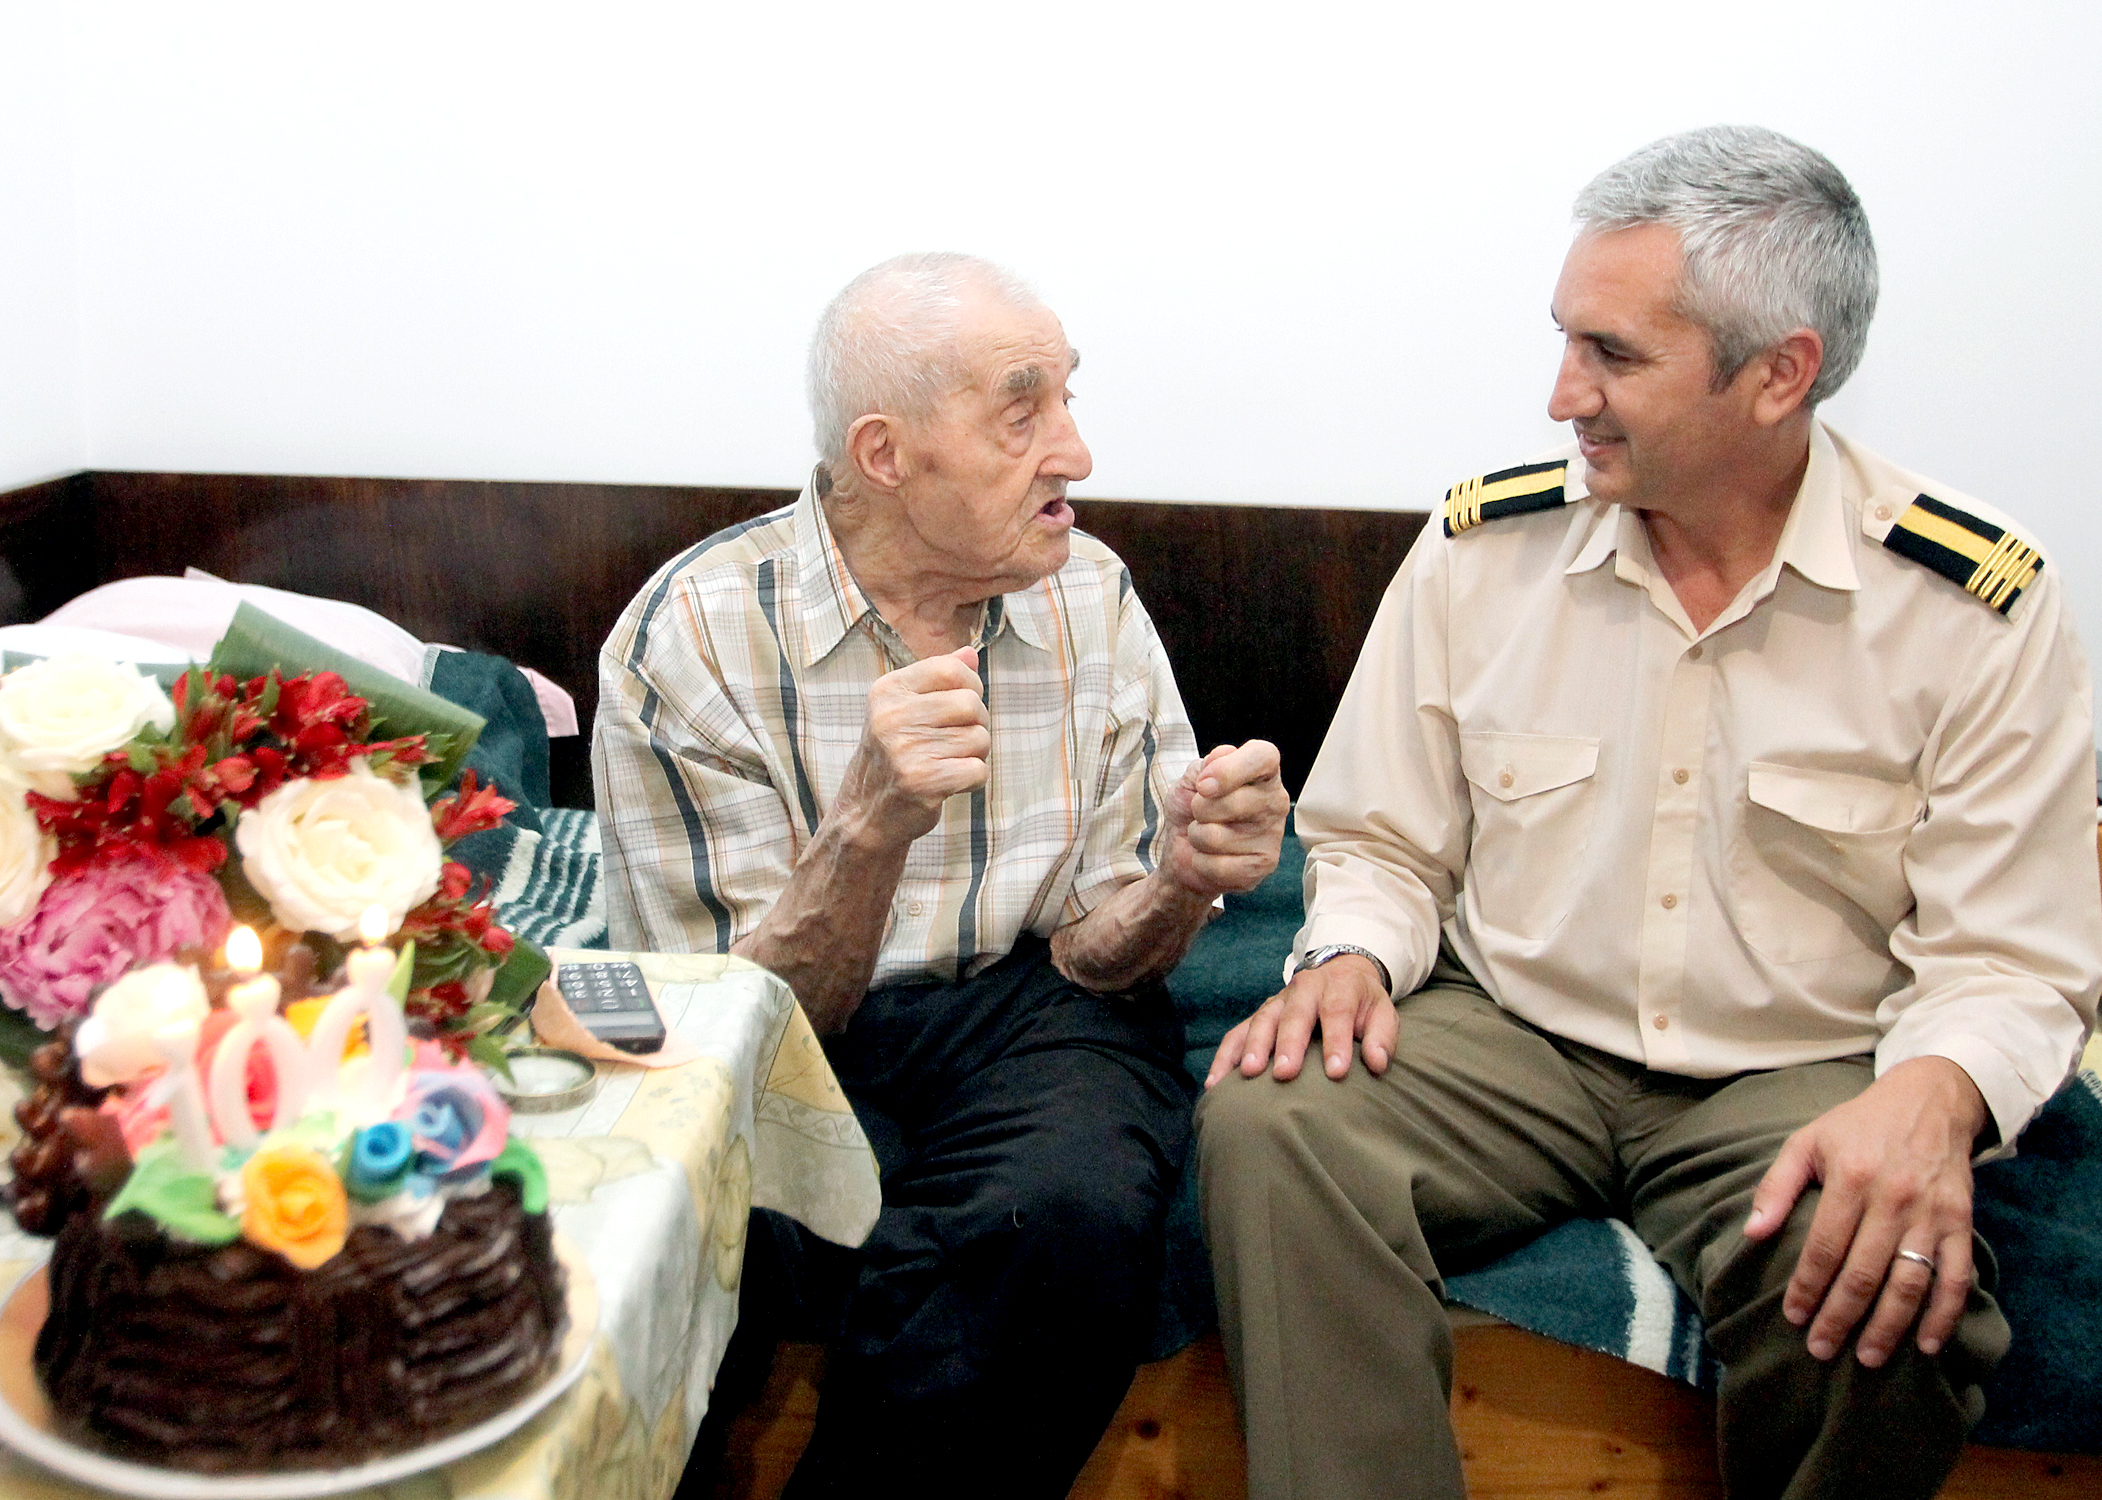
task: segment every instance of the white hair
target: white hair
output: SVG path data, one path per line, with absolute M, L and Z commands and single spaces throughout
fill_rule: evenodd
M 843 461 L 848 432 L 858 418 L 876 412 L 922 419 L 967 377 L 956 342 L 966 296 L 976 290 L 1014 308 L 1040 308 L 1040 299 L 1018 276 L 989 261 L 956 252 L 921 252 L 896 256 L 860 274 L 833 299 L 821 316 L 810 346 L 807 380 L 817 450 L 828 467 Z
M 1750 360 L 1799 327 L 1812 328 L 1823 340 L 1823 364 L 1805 399 L 1812 407 L 1837 391 L 1859 365 L 1878 295 L 1877 259 L 1865 211 L 1847 179 L 1826 156 L 1767 128 L 1717 125 L 1682 133 L 1647 145 L 1600 174 L 1578 195 L 1573 211 L 1584 233 L 1662 223 L 1679 234 L 1683 265 L 1678 301 L 1681 313 L 1705 329 L 1711 342 L 1716 389 L 1724 388 Z

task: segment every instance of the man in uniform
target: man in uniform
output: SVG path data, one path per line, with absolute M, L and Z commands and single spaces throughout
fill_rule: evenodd
M 1275 866 L 1286 806 L 1273 745 L 1222 746 L 1200 761 L 1160 642 L 1117 557 L 1073 527 L 1065 489 L 1092 465 L 1067 406 L 1075 357 L 1056 318 L 1013 276 L 982 261 L 940 253 L 887 261 L 851 283 L 824 314 L 811 351 L 811 395 L 821 461 L 795 505 L 712 537 L 662 568 L 627 610 L 604 648 L 594 762 L 615 947 L 740 953 L 791 982 L 880 1159 L 884 1206 L 870 1239 L 850 1256 L 771 1220 L 752 1252 L 836 1338 L 816 1431 L 790 1493 L 978 1495 L 997 1473 L 1003 1493 L 1063 1496 L 1126 1389 L 1151 1322 L 1166 1205 L 1189 1139 L 1179 1026 L 1162 983 L 1223 892 L 1251 889 Z
M 1972 1161 L 2010 1145 L 2075 1064 L 2102 985 L 2089 678 L 2052 568 L 1998 512 L 1890 464 L 1819 423 L 1814 410 L 1857 366 L 1876 296 L 1875 254 L 1859 199 L 1830 161 L 1770 130 L 1717 127 L 1656 142 L 1587 187 L 1552 306 L 1566 346 L 1548 410 L 1575 428 L 1574 448 L 1455 487 L 1390 587 L 1300 806 L 1309 908 L 1285 988 L 1224 1040 L 1199 1111 L 1201 1185 L 1232 1372 L 1248 1428 L 1252 1496 L 1459 1496 L 1464 1484 L 1446 1413 L 1453 1353 L 1439 1273 L 1501 1253 L 1571 1216 L 1623 1216 L 1699 1307 L 1722 1365 L 1718 1447 L 1731 1496 L 1931 1496 L 1953 1464 L 2008 1335 L 1970 1219 Z

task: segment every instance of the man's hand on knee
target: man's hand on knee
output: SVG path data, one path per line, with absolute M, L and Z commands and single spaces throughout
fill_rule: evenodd
M 1347 953 L 1319 967 L 1297 973 L 1283 991 L 1267 1000 L 1253 1015 L 1225 1035 L 1207 1074 L 1207 1089 L 1235 1068 L 1251 1079 L 1268 1067 L 1280 1082 L 1298 1075 L 1315 1032 L 1320 1031 L 1326 1076 L 1338 1080 L 1349 1071 L 1353 1047 L 1361 1047 L 1368 1071 L 1383 1075 L 1392 1056 L 1398 1025 L 1396 1009 L 1372 961 Z
M 1984 1100 L 1966 1072 L 1947 1058 L 1923 1057 L 1897 1064 L 1854 1100 L 1830 1110 L 1790 1137 L 1756 1190 L 1745 1234 L 1764 1240 L 1779 1230 L 1810 1181 L 1823 1184 L 1807 1240 L 1784 1295 L 1783 1314 L 1798 1327 L 1808 1324 L 1808 1350 L 1819 1359 L 1831 1358 L 1865 1316 L 1856 1356 L 1870 1368 L 1884 1364 L 1925 1303 L 1917 1337 L 1918 1348 L 1932 1356 L 1945 1345 L 1966 1305 L 1973 1272 L 1971 1155 L 1987 1116 Z

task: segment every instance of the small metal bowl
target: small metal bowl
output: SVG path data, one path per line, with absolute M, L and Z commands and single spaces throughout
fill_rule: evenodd
M 587 1059 L 569 1050 L 543 1047 L 523 1047 L 507 1054 L 513 1077 L 492 1076 L 493 1085 L 515 1111 L 527 1113 L 551 1113 L 581 1106 L 594 1095 L 596 1084 L 595 1066 Z

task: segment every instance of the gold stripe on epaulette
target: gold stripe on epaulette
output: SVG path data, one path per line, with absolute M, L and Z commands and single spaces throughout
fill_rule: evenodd
M 1997 609 L 2012 595 L 2027 587 L 2036 576 L 2039 553 L 2009 531 L 1996 543 L 1965 584 L 1966 589 Z
M 2035 580 L 2045 564 L 2038 550 L 2015 533 L 1923 494 L 1901 513 L 1883 539 L 1883 545 L 1937 572 L 2004 615 Z
M 1561 488 L 1566 472 L 1566 465 L 1557 463 L 1532 472 L 1478 476 L 1451 487 L 1446 494 L 1442 511 L 1446 535 L 1455 536 L 1478 525 L 1484 520 L 1484 508 L 1547 493 Z
M 1897 524 L 1907 530 L 1982 565 L 1995 545 L 1967 528 L 1914 504 L 1901 515 Z
M 1447 493 L 1444 506 L 1447 535 L 1455 535 L 1479 524 L 1483 492 L 1482 479 L 1477 477 L 1454 486 Z

